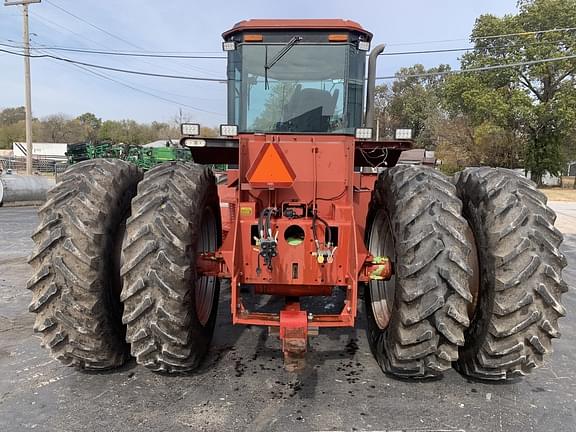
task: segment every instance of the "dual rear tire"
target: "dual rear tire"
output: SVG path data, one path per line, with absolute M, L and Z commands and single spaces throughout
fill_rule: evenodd
M 546 198 L 533 183 L 509 170 L 486 168 L 470 168 L 459 174 L 453 182 L 436 171 L 420 167 L 398 166 L 383 172 L 376 184 L 368 218 L 366 244 L 372 254 L 390 256 L 395 264 L 395 275 L 389 282 L 373 281 L 365 288 L 365 306 L 367 314 L 369 343 L 378 362 L 385 372 L 398 377 L 423 378 L 438 377 L 453 364 L 462 374 L 485 380 L 509 380 L 526 374 L 543 362 L 545 355 L 551 352 L 551 340 L 560 336 L 558 321 L 566 312 L 559 299 L 568 288 L 560 275 L 567 262 L 560 251 L 562 235 L 554 226 L 555 214 L 546 204 Z
M 209 169 L 194 164 L 177 162 L 163 164 L 143 174 L 136 166 L 120 160 L 95 159 L 74 165 L 63 174 L 59 183 L 48 192 L 48 200 L 39 211 L 40 223 L 33 236 L 36 245 L 29 259 L 35 273 L 27 284 L 34 294 L 29 310 L 36 314 L 35 331 L 42 333 L 42 342 L 56 359 L 64 364 L 88 370 L 104 370 L 121 366 L 132 354 L 138 362 L 155 371 L 180 372 L 192 370 L 198 366 L 208 349 L 213 332 L 218 304 L 219 283 L 215 277 L 196 277 L 196 259 L 199 252 L 216 250 L 220 244 L 220 214 L 215 178 Z

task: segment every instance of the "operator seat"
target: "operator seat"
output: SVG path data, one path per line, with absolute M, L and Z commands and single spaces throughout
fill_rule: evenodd
M 332 95 L 329 91 L 310 88 L 302 89 L 302 85 L 298 83 L 290 100 L 286 105 L 285 118 L 287 122 L 295 123 L 296 131 L 309 132 L 327 132 L 329 128 L 329 120 L 334 114 L 340 90 L 336 89 Z

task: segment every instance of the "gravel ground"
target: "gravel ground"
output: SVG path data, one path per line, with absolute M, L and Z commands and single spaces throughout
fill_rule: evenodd
M 29 236 L 38 221 L 33 208 L 0 208 L 0 372 L 0 431 L 93 431 L 98 430 L 139 431 L 209 431 L 392 430 L 415 431 L 528 431 L 533 430 L 576 431 L 576 387 L 574 373 L 576 361 L 576 316 L 572 313 L 561 322 L 562 338 L 555 345 L 555 352 L 544 367 L 517 383 L 494 385 L 472 382 L 452 370 L 440 381 L 420 383 L 399 381 L 383 375 L 369 351 L 361 312 L 357 329 L 326 331 L 312 339 L 307 368 L 300 376 L 283 371 L 278 340 L 267 337 L 264 328 L 232 327 L 226 294 L 221 302 L 219 319 L 212 348 L 203 366 L 197 373 L 180 376 L 156 375 L 132 363 L 117 371 L 105 373 L 83 373 L 60 365 L 49 357 L 32 331 L 33 317 L 27 310 L 31 294 L 24 288 L 30 271 L 25 259 L 32 246 Z M 559 213 L 558 225 L 567 237 L 563 247 L 570 263 L 563 276 L 571 287 L 576 286 L 576 203 L 551 203 Z M 572 289 L 563 298 L 569 313 L 576 308 L 576 298 Z

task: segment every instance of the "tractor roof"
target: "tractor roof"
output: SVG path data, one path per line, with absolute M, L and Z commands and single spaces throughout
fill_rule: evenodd
M 241 21 L 235 24 L 233 28 L 223 33 L 223 38 L 225 39 L 234 34 L 249 31 L 273 31 L 300 30 L 321 31 L 328 30 L 358 32 L 364 35 L 369 42 L 372 38 L 372 34 L 363 28 L 359 23 L 350 20 L 336 19 L 252 19 Z

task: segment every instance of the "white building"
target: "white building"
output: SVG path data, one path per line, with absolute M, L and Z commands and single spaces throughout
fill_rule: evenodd
M 561 185 L 561 179 L 558 177 L 554 176 L 547 172 L 542 176 L 542 185 L 550 187 L 556 187 Z M 523 169 L 514 169 L 514 171 L 525 177 L 529 179 L 531 179 L 531 174 L 529 171 L 527 172 Z
M 48 159 L 58 161 L 66 161 L 66 152 L 68 147 L 68 143 L 33 143 L 33 157 L 35 158 Z M 13 142 L 13 157 L 26 157 L 27 153 L 26 142 Z

